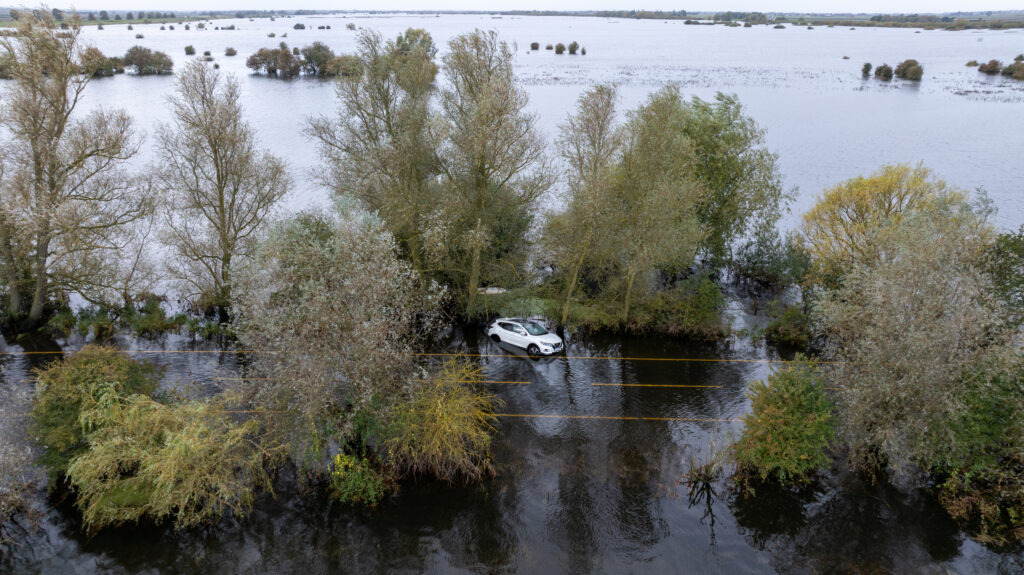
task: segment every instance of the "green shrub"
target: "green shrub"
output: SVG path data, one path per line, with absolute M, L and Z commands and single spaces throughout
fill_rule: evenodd
M 552 44 L 548 44 L 545 46 L 545 50 L 553 50 L 553 46 Z
M 237 55 L 237 51 L 236 49 L 232 47 L 228 47 L 225 51 L 225 56 L 232 57 L 230 56 L 235 56 Z
M 1002 75 L 1010 77 L 1017 80 L 1024 80 L 1024 62 L 1018 61 L 1005 67 L 1002 71 Z
M 294 30 L 305 30 L 306 26 L 302 23 L 296 23 L 293 27 Z
M 494 472 L 490 460 L 491 433 L 495 419 L 494 410 L 497 400 L 490 392 L 480 387 L 482 377 L 480 368 L 468 363 L 449 361 L 443 365 L 432 381 L 420 386 L 409 401 L 399 405 L 391 422 L 385 444 L 388 462 L 401 474 L 428 474 L 443 480 L 452 481 L 458 478 L 478 479 Z
M 909 59 L 898 64 L 894 72 L 897 78 L 913 81 L 920 81 L 923 76 L 923 67 L 915 60 Z
M 751 400 L 751 412 L 743 417 L 744 429 L 733 450 L 737 465 L 737 478 L 750 491 L 752 481 L 776 481 L 784 485 L 798 484 L 807 481 L 811 474 L 829 463 L 830 459 L 826 451 L 835 434 L 831 412 L 831 403 L 822 385 L 816 365 L 798 356 L 797 361 L 774 373 L 764 382 L 753 383 L 747 397 Z
M 775 29 L 785 29 L 785 26 L 781 24 L 776 24 L 776 25 L 772 27 Z
M 883 64 L 877 67 L 874 74 L 876 79 L 887 82 L 892 80 L 893 76 L 893 71 L 891 67 L 887 64 Z
M 966 66 L 969 67 L 978 67 L 979 65 L 978 61 L 976 60 L 971 60 L 967 62 Z
M 53 337 L 60 338 L 65 338 L 69 336 L 76 326 L 77 320 L 72 310 L 68 307 L 63 307 L 50 317 L 46 325 L 46 329 Z
M 653 331 L 670 335 L 683 336 L 707 340 L 718 340 L 728 336 L 727 332 L 722 326 L 721 313 L 725 306 L 725 300 L 718 285 L 707 276 L 702 274 L 691 276 L 671 289 L 659 291 L 646 301 L 639 302 L 635 309 L 635 313 L 631 312 L 630 324 L 626 329 L 637 332 Z
M 982 64 L 978 67 L 978 71 L 984 73 L 988 75 L 994 75 L 999 74 L 1002 69 L 1002 62 L 993 59 L 986 63 Z
M 535 50 L 539 50 L 539 43 L 537 42 L 532 42 L 530 45 L 530 50 L 537 51 Z
M 1024 53 L 1020 54 L 1018 54 L 1018 55 L 1014 57 L 1014 62 L 1024 62 Z
M 574 41 L 569 44 L 568 49 L 570 55 L 576 55 L 579 49 L 579 44 L 575 41 Z
M 270 482 L 264 468 L 264 456 L 273 454 L 261 445 L 258 438 L 259 424 L 254 418 L 236 424 L 219 401 L 194 401 L 167 406 L 143 395 L 126 395 L 112 383 L 105 382 L 91 385 L 82 406 L 81 420 L 87 447 L 71 460 L 67 474 L 77 496 L 76 505 L 82 512 L 84 525 L 90 530 L 148 519 L 160 522 L 171 519 L 178 529 L 216 522 L 228 511 L 240 517 L 250 511 L 258 488 L 269 488 Z
M 555 53 L 559 55 L 563 54 L 564 53 L 566 48 L 564 44 L 560 43 L 558 43 L 555 47 Z
M 359 57 L 352 55 L 342 55 L 333 58 L 327 63 L 321 73 L 324 76 L 356 77 L 362 73 L 362 61 Z
M 390 478 L 374 466 L 365 458 L 359 458 L 339 452 L 333 460 L 331 467 L 329 486 L 332 498 L 345 503 L 360 503 L 372 506 L 376 505 L 388 492 L 392 490 Z
M 348 30 L 354 30 L 356 29 L 356 25 L 353 23 L 349 23 L 345 25 Z
M 40 444 L 46 448 L 40 460 L 54 480 L 65 474 L 72 459 L 86 449 L 85 434 L 79 419 L 83 405 L 96 399 L 90 395 L 98 384 L 108 384 L 110 389 L 123 396 L 134 394 L 149 395 L 155 391 L 161 370 L 151 363 L 136 361 L 112 348 L 93 346 L 87 346 L 71 356 L 57 361 L 37 372 L 36 397 L 32 412 L 34 433 Z
M 580 55 L 586 55 L 586 51 L 585 47 L 582 47 L 580 53 Z
M 786 306 L 778 316 L 773 319 L 765 329 L 764 333 L 766 341 L 774 345 L 781 345 L 805 349 L 810 342 L 811 330 L 811 324 L 810 319 L 800 306 Z
M 862 75 L 866 78 L 870 76 L 872 68 L 872 64 L 870 63 L 864 63 L 863 67 L 862 68 Z
M 185 55 L 189 56 L 193 56 L 197 53 L 194 47 L 195 46 L 189 45 L 184 48 Z

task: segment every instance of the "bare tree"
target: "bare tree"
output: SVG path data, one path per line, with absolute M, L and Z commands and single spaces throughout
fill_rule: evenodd
M 221 321 L 228 321 L 231 302 L 231 275 L 234 259 L 251 255 L 258 234 L 272 209 L 288 190 L 290 181 L 283 161 L 258 147 L 253 130 L 244 119 L 239 100 L 239 84 L 233 77 L 222 78 L 220 73 L 197 60 L 186 66 L 179 76 L 177 94 L 169 99 L 174 122 L 159 129 L 158 142 L 163 164 L 157 168 L 157 187 L 168 200 L 166 215 L 168 232 L 166 240 L 179 256 L 173 271 L 191 296 L 205 298 L 215 307 Z
M 125 112 L 98 109 L 77 120 L 75 114 L 92 75 L 84 67 L 77 20 L 66 30 L 59 30 L 50 15 L 42 11 L 20 18 L 18 37 L 0 40 L 13 80 L 0 120 L 9 135 L 4 145 L 4 178 L 0 187 L 0 214 L 4 231 L 0 235 L 8 300 L 7 319 L 18 321 L 20 329 L 32 329 L 42 323 L 46 306 L 56 290 L 87 292 L 91 286 L 110 282 L 104 268 L 90 265 L 116 256 L 123 228 L 151 212 L 151 201 L 138 191 L 137 180 L 126 174 L 123 164 L 137 153 L 140 143 Z
M 475 31 L 452 38 L 442 63 L 447 81 L 441 97 L 444 142 L 439 153 L 447 195 L 446 218 L 450 223 L 448 244 L 453 274 L 465 298 L 465 314 L 471 318 L 476 312 L 477 292 L 482 280 L 507 266 L 515 267 L 514 255 L 521 254 L 535 201 L 551 186 L 552 178 L 544 158 L 544 144 L 536 129 L 536 117 L 526 111 L 528 100 L 526 93 L 517 83 L 513 69 L 514 47 L 499 39 L 496 32 Z

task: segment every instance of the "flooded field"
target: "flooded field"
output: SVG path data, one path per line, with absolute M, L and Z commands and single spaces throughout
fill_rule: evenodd
M 672 338 L 566 335 L 566 354 L 540 359 L 489 340 L 478 330 L 453 330 L 440 345 L 420 358 L 426 364 L 456 357 L 480 365 L 487 386 L 501 401 L 493 448 L 497 476 L 472 486 L 410 480 L 375 509 L 346 506 L 301 489 L 290 468 L 276 477 L 276 495 L 264 495 L 246 520 L 226 519 L 214 527 L 181 531 L 149 525 L 110 528 L 90 536 L 70 502 L 50 499 L 41 486 L 34 494 L 31 511 L 0 532 L 0 573 L 506 573 L 762 573 L 775 572 L 1024 573 L 1024 552 L 1017 548 L 995 552 L 967 538 L 929 492 L 868 484 L 838 468 L 813 486 L 797 491 L 759 491 L 756 498 L 741 498 L 726 474 L 708 490 L 691 492 L 683 478 L 691 463 L 735 438 L 749 409 L 748 388 L 791 357 L 746 336 L 735 335 L 719 345 L 699 345 Z M 316 184 L 317 147 L 303 131 L 307 117 L 336 110 L 331 82 L 303 78 L 287 81 L 250 75 L 244 65 L 246 55 L 282 41 L 299 47 L 321 40 L 339 53 L 353 50 L 356 36 L 345 24 L 374 29 L 389 38 L 410 27 L 426 28 L 441 46 L 452 36 L 475 28 L 494 29 L 518 46 L 517 71 L 549 140 L 584 89 L 597 82 L 619 83 L 624 111 L 667 82 L 679 82 L 685 94 L 709 98 L 717 91 L 735 92 L 766 133 L 768 147 L 780 154 L 780 171 L 797 198 L 781 225 L 791 227 L 825 187 L 893 162 L 923 162 L 952 184 L 969 189 L 985 188 L 999 210 L 996 223 L 1007 229 L 1024 223 L 1018 168 L 1024 141 L 1024 83 L 983 76 L 963 65 L 967 60 L 1010 59 L 1024 49 L 1024 31 L 920 32 L 910 29 L 708 27 L 671 22 L 586 18 L 401 15 L 217 21 L 206 30 L 159 30 L 159 25 L 89 29 L 83 36 L 111 56 L 137 44 L 167 52 L 181 65 L 186 44 L 212 52 L 221 68 L 240 77 L 245 110 L 266 146 L 287 160 L 297 186 L 285 203 L 293 211 L 325 203 L 329 193 Z M 171 334 L 155 340 L 117 338 L 119 349 L 164 366 L 163 387 L 199 396 L 215 395 L 246 376 L 245 365 L 259 350 L 236 351 Z M 118 76 L 89 85 L 88 104 L 126 108 L 149 136 L 137 165 L 161 161 L 152 153 L 152 135 L 169 114 L 164 104 L 175 78 Z M 0 401 L 18 402 L 25 411 L 35 369 L 89 342 L 75 336 L 70 340 L 0 341 Z M 859 75 L 863 62 L 894 64 L 911 57 L 925 65 L 924 82 L 885 84 Z M 728 317 L 735 334 L 748 334 L 769 320 L 747 295 L 727 286 Z M 574 57 L 525 50 L 531 42 L 554 43 L 577 40 L 588 54 Z M 0 424 L 9 437 L 26 437 L 24 413 Z M 551 194 L 546 205 L 558 209 L 558 195 Z M 239 56 L 221 56 L 230 45 Z

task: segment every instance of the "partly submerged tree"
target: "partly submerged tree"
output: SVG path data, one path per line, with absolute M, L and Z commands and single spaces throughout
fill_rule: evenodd
M 877 238 L 909 214 L 928 209 L 940 198 L 949 195 L 963 197 L 959 192 L 948 190 L 946 183 L 933 177 L 931 171 L 921 165 L 913 167 L 899 164 L 884 167 L 867 177 L 853 178 L 825 191 L 824 195 L 803 218 L 802 234 L 812 261 L 813 271 L 818 281 L 834 287 L 841 277 L 857 263 L 869 265 L 878 254 Z
M 544 243 L 559 270 L 565 274 L 562 302 L 561 325 L 567 321 L 573 296 L 585 267 L 598 266 L 612 248 L 610 238 L 606 232 L 614 214 L 612 198 L 617 167 L 621 157 L 624 133 L 616 118 L 617 93 L 614 86 L 603 84 L 586 91 L 578 100 L 576 110 L 560 128 L 560 136 L 557 143 L 559 151 L 566 164 L 567 193 L 565 210 L 549 217 L 545 228 Z
M 167 198 L 167 241 L 178 257 L 172 269 L 191 297 L 201 298 L 215 307 L 220 321 L 227 321 L 232 300 L 232 268 L 238 259 L 250 256 L 268 215 L 288 190 L 290 183 L 284 162 L 258 146 L 253 128 L 244 120 L 239 98 L 239 85 L 233 77 L 223 78 L 220 73 L 201 62 L 193 61 L 179 75 L 177 92 L 170 100 L 173 122 L 159 129 L 158 140 L 163 162 L 156 168 L 158 188 Z
M 434 235 L 443 246 L 443 266 L 462 299 L 466 317 L 477 315 L 477 293 L 480 286 L 504 280 L 510 281 L 524 274 L 526 238 L 536 201 L 551 185 L 552 178 L 544 157 L 544 144 L 536 128 L 536 117 L 527 111 L 528 97 L 516 80 L 513 67 L 514 49 L 492 32 L 476 31 L 452 38 L 443 60 L 446 85 L 440 96 L 443 140 L 439 153 L 445 191 L 443 213 Z
M 435 181 L 439 168 L 429 129 L 430 100 L 435 90 L 434 81 L 437 70 L 434 60 L 436 50 L 428 33 L 410 28 L 395 40 L 386 42 L 375 31 L 360 32 L 355 60 L 347 65 L 352 73 L 343 75 L 336 87 L 340 108 L 336 118 L 320 117 L 309 120 L 308 133 L 319 140 L 324 167 L 320 175 L 322 181 L 338 195 L 355 197 L 367 209 L 379 214 L 390 231 L 418 270 L 426 269 L 422 233 L 428 214 L 437 209 L 439 194 Z
M 349 411 L 383 417 L 399 398 L 409 397 L 417 379 L 415 351 L 426 333 L 437 328 L 438 291 L 422 289 L 414 268 L 398 257 L 395 242 L 379 220 L 355 208 L 343 207 L 340 214 L 301 213 L 278 224 L 261 246 L 253 263 L 239 270 L 236 307 L 240 340 L 250 348 L 276 352 L 262 357 L 257 366 L 262 379 L 252 381 L 246 390 L 252 401 L 276 414 L 270 420 L 271 431 L 276 432 L 300 466 L 322 471 L 329 455 L 321 452 L 328 441 L 352 430 L 353 421 L 345 415 Z
M 89 287 L 113 283 L 107 272 L 117 266 L 107 265 L 123 245 L 125 227 L 151 213 L 151 199 L 139 191 L 136 180 L 125 171 L 125 162 L 135 155 L 140 145 L 130 119 L 124 111 L 99 109 L 83 115 L 77 110 L 93 74 L 81 72 L 88 67 L 79 38 L 80 28 L 76 19 L 67 30 L 60 30 L 48 13 L 41 11 L 36 15 L 28 12 L 19 20 L 18 37 L 5 37 L 0 42 L 13 79 L 0 120 L 6 132 L 0 188 L 0 246 L 6 296 L 6 320 L 21 329 L 33 329 L 42 323 L 47 306 L 58 292 L 88 293 Z

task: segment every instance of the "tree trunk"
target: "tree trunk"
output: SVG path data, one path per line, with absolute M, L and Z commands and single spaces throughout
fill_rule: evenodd
M 221 284 L 217 298 L 217 310 L 219 323 L 228 323 L 230 319 L 228 311 L 231 303 L 231 289 L 230 285 L 231 277 L 230 267 L 231 263 L 231 254 L 227 253 L 222 256 L 221 279 Z
M 19 318 L 23 313 L 19 282 L 20 270 L 14 254 L 11 237 L 6 227 L 5 221 L 0 229 L 0 257 L 2 257 L 6 275 L 3 279 L 7 287 L 9 301 L 7 311 L 7 316 L 12 319 Z
M 627 287 L 624 300 L 622 322 L 624 327 L 628 324 L 628 320 L 631 302 L 631 297 L 636 275 L 636 272 L 630 272 L 627 282 Z
M 482 248 L 481 244 L 478 240 L 474 242 L 471 269 L 468 285 L 466 316 L 467 320 L 473 318 L 476 310 L 476 302 L 479 283 L 480 271 L 480 261 Z M 478 220 L 476 228 L 479 233 L 480 227 L 480 221 Z
M 584 250 L 582 250 L 577 260 L 574 264 L 571 274 L 564 301 L 560 325 L 564 327 L 566 323 L 570 307 L 571 298 L 578 280 L 579 273 L 582 266 L 586 251 L 586 246 L 584 246 Z
M 36 249 L 34 266 L 35 270 L 35 285 L 31 307 L 23 328 L 26 332 L 39 326 L 41 322 L 46 302 L 48 282 L 47 264 L 49 245 L 48 226 L 44 226 L 43 230 L 39 234 Z

